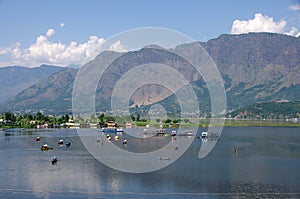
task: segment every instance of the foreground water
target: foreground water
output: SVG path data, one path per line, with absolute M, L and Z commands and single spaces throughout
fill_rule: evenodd
M 161 170 L 149 173 L 135 174 L 120 172 L 107 167 L 92 157 L 81 143 L 76 131 L 65 129 L 42 131 L 23 130 L 0 132 L 0 198 L 135 198 L 197 198 L 201 197 L 218 198 L 239 198 L 243 197 L 252 198 L 257 197 L 274 198 L 300 198 L 300 128 L 244 127 L 228 127 L 223 130 L 221 138 L 211 153 L 205 159 L 199 159 L 197 155 L 203 141 L 196 138 L 187 152 L 173 164 Z M 72 143 L 70 147 L 60 146 L 56 143 L 61 138 Z M 48 151 L 41 151 L 40 148 L 45 142 L 55 149 Z M 58 165 L 52 165 L 50 161 L 53 156 L 58 156 Z M 41 136 L 40 142 L 35 141 L 35 136 Z M 238 154 L 233 153 L 236 146 L 239 150 Z

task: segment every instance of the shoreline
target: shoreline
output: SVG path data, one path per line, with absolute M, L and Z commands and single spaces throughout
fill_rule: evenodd
M 300 123 L 298 122 L 277 121 L 269 120 L 262 121 L 260 120 L 244 120 L 226 119 L 224 124 L 223 127 L 287 127 L 300 128 Z M 217 125 L 212 125 L 208 123 L 210 123 L 210 119 L 200 119 L 198 124 L 192 123 L 182 123 L 178 124 L 168 123 L 161 124 L 155 123 L 150 123 L 150 127 L 160 128 L 160 125 L 163 125 L 162 128 L 175 128 L 179 126 L 184 127 L 197 127 L 197 126 L 205 128 L 211 126 L 219 126 Z M 57 128 L 34 128 L 30 127 L 14 126 L 5 125 L 1 126 L 1 130 L 4 131 L 7 129 L 22 129 L 26 130 L 31 129 L 44 130 L 49 129 L 47 130 L 56 129 L 72 129 L 70 128 L 63 127 Z M 145 128 L 148 123 L 146 122 L 135 122 L 135 127 L 138 128 Z

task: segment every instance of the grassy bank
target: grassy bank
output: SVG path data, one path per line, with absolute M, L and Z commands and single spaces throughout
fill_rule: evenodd
M 226 119 L 224 125 L 224 127 L 256 127 L 254 126 L 261 127 L 300 127 L 300 123 L 282 121 L 266 120 L 240 120 L 230 119 Z M 181 127 L 196 127 L 194 126 L 208 127 L 210 122 L 210 119 L 200 119 L 198 125 L 196 122 L 190 123 L 181 123 Z M 166 124 L 163 124 L 163 128 L 171 127 L 175 127 L 179 125 L 180 124 L 175 124 L 170 123 Z M 150 123 L 144 122 L 136 122 L 136 126 L 145 126 Z M 157 127 L 157 128 L 161 125 L 157 123 L 151 123 L 152 128 L 153 127 Z

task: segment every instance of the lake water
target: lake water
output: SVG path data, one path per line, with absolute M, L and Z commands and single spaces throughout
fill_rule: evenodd
M 205 159 L 199 159 L 197 155 L 203 141 L 196 138 L 187 152 L 178 160 L 164 169 L 149 173 L 135 174 L 121 172 L 105 166 L 90 155 L 82 144 L 75 130 L 62 129 L 41 131 L 23 130 L 0 132 L 0 198 L 135 198 L 239 198 L 243 197 L 250 198 L 300 198 L 300 128 L 244 127 L 226 127 L 223 131 L 219 141 L 210 154 Z M 60 146 L 56 142 L 61 138 L 72 143 L 70 147 Z M 45 142 L 55 149 L 48 151 L 41 151 L 40 148 Z M 50 163 L 52 156 L 57 156 L 59 161 L 56 166 Z M 41 136 L 40 142 L 35 141 L 35 136 Z M 236 146 L 239 150 L 238 154 L 233 153 Z M 206 129 L 199 129 L 200 132 Z

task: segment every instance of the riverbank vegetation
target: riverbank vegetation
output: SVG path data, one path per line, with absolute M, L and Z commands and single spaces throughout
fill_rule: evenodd
M 57 116 L 47 115 L 43 115 L 42 113 L 18 115 L 14 114 L 10 112 L 5 113 L 0 115 L 0 128 L 62 128 L 79 127 L 83 128 L 96 127 L 100 128 L 105 126 L 106 123 L 110 122 L 114 122 L 120 127 L 126 127 L 126 124 L 130 124 L 131 126 L 142 127 L 149 126 L 159 128 L 178 127 L 179 125 L 182 127 L 193 127 L 197 126 L 206 127 L 210 126 L 211 119 L 207 118 L 206 119 L 200 118 L 201 119 L 181 118 L 171 118 L 165 119 L 155 118 L 147 119 L 143 118 L 139 118 L 139 120 L 132 120 L 132 116 L 113 116 L 109 114 L 103 114 L 103 113 L 98 116 L 94 115 L 87 119 L 79 117 L 75 119 L 70 115 L 61 115 Z M 297 118 L 289 119 L 258 119 L 236 118 L 227 118 L 225 121 L 224 126 L 230 127 L 237 126 L 262 126 L 285 127 L 300 127 L 300 123 Z

